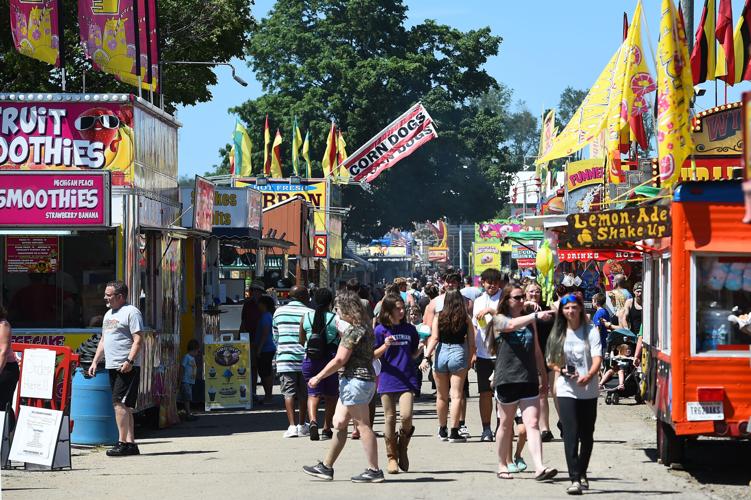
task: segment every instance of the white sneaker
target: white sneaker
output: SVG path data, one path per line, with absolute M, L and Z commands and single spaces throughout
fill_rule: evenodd
M 298 431 L 299 426 L 291 425 L 290 425 L 287 430 L 283 435 L 284 438 L 287 438 L 298 437 L 299 434 Z
M 469 439 L 471 436 L 466 425 L 462 425 L 459 427 L 459 431 L 458 431 L 461 436 L 467 439 Z
M 310 424 L 306 423 L 305 424 L 297 425 L 296 428 L 297 436 L 303 437 L 304 436 L 309 436 L 310 434 L 309 425 Z

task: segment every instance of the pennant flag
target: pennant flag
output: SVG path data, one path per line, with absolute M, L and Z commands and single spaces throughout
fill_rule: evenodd
M 751 11 L 749 11 L 749 6 L 751 0 L 746 1 L 735 28 L 733 37 L 734 43 L 734 53 L 735 61 L 734 65 L 735 73 L 734 81 L 737 83 L 746 80 L 751 80 L 751 60 L 749 46 L 751 43 Z
M 732 9 L 731 0 L 720 0 L 719 9 L 715 34 L 719 44 L 717 52 L 717 56 L 715 76 L 730 85 L 734 85 L 735 67 L 733 32 Z
M 57 0 L 39 0 L 32 2 L 24 0 L 9 0 L 11 33 L 14 45 L 17 51 L 24 55 L 58 67 L 62 65 L 62 55 L 60 50 L 62 46 L 61 11 Z
M 656 66 L 657 66 L 658 102 L 657 124 L 658 154 L 661 183 L 663 187 L 672 187 L 679 179 L 682 166 L 686 157 L 692 153 L 694 147 L 691 133 L 690 102 L 693 95 L 693 82 L 688 64 L 689 60 L 685 34 L 683 28 L 677 20 L 675 7 L 672 0 L 662 0 L 660 27 Z
M 309 136 L 309 131 L 306 131 L 305 140 L 304 138 L 302 149 L 302 155 L 306 162 L 306 178 L 312 178 L 312 169 L 311 162 L 309 154 L 310 147 Z
M 326 177 L 333 175 L 335 167 L 337 166 L 336 158 L 337 154 L 336 133 L 336 128 L 334 122 L 332 122 L 328 136 L 326 148 L 322 161 L 323 175 Z
M 538 151 L 538 157 L 544 156 L 551 149 L 555 135 L 555 110 L 551 109 L 542 119 L 541 134 Z M 540 180 L 543 176 L 543 170 L 547 170 L 547 163 L 536 165 L 536 177 Z
M 235 166 L 235 146 L 234 143 L 231 147 L 228 158 L 230 170 L 230 175 L 234 177 L 236 175 Z
M 149 59 L 150 65 L 147 80 L 151 85 L 154 92 L 159 92 L 160 80 L 161 77 L 159 73 L 160 66 L 161 50 L 159 32 L 157 21 L 158 17 L 158 4 L 157 0 L 147 0 L 146 5 L 147 11 L 147 20 Z
M 250 177 L 252 174 L 252 163 L 251 159 L 252 149 L 252 142 L 246 129 L 241 122 L 237 119 L 235 128 L 233 135 L 234 164 L 239 170 L 240 177 Z M 234 174 L 236 172 L 230 172 Z
M 271 176 L 271 158 L 270 151 L 271 139 L 269 125 L 268 115 L 267 113 L 264 128 L 264 174 L 267 178 Z
M 364 178 L 369 183 L 382 172 L 394 165 L 411 154 L 421 146 L 436 137 L 435 129 L 431 127 L 432 119 L 421 103 L 417 103 L 386 127 L 349 157 L 342 166 L 348 170 L 350 175 L 358 182 Z
M 281 152 L 282 136 L 278 128 L 276 134 L 273 144 L 272 149 L 271 168 L 270 166 L 271 174 L 271 178 L 283 178 L 282 168 L 281 163 Z
M 337 166 L 336 181 L 344 184 L 348 183 L 350 176 L 349 170 L 342 167 L 343 163 L 347 158 L 346 147 L 346 143 L 343 137 L 341 130 L 339 130 L 337 134 Z
M 656 89 L 655 81 L 650 75 L 646 66 L 645 54 L 641 46 L 641 30 L 642 8 L 641 1 L 639 1 L 634 12 L 632 25 L 622 46 L 616 67 L 616 73 L 621 74 L 620 93 L 617 88 L 609 99 L 607 126 L 607 144 L 609 163 L 609 180 L 613 183 L 618 183 L 622 181 L 623 173 L 620 167 L 620 160 L 622 137 L 626 138 L 626 152 L 632 135 L 636 136 L 633 125 L 636 119 L 641 120 L 642 116 L 649 108 L 645 96 Z
M 622 49 L 619 47 L 593 85 L 584 100 L 562 132 L 555 138 L 549 151 L 541 157 L 536 160 L 536 164 L 546 163 L 555 159 L 568 156 L 580 150 L 590 143 L 604 128 L 608 114 L 608 104 L 611 98 L 611 94 L 622 92 L 622 75 L 615 75 L 616 65 Z
M 715 6 L 715 0 L 705 0 L 700 23 L 697 29 L 695 40 L 691 56 L 691 66 L 694 86 L 706 81 L 715 79 L 716 65 L 715 20 L 716 11 Z
M 302 145 L 302 138 L 300 130 L 298 126 L 296 117 L 295 116 L 293 121 L 292 144 L 292 149 L 293 171 L 295 176 L 300 176 L 299 163 L 299 155 L 300 149 Z

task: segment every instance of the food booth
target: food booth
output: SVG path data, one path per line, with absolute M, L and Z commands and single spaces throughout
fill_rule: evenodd
M 75 349 L 92 336 L 101 335 L 101 321 L 106 309 L 103 298 L 105 283 L 122 278 L 130 288 L 130 301 L 141 309 L 145 321 L 143 366 L 137 410 L 159 408 L 159 422 L 164 426 L 176 420 L 175 398 L 178 367 L 179 312 L 182 298 L 180 227 L 174 226 L 180 214 L 177 192 L 177 127 L 176 119 L 145 101 L 128 94 L 0 94 L 0 288 L 0 303 L 9 310 L 9 319 L 13 327 L 13 342 L 68 346 Z

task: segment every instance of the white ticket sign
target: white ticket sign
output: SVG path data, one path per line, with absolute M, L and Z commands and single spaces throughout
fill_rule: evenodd
M 16 428 L 9 456 L 10 460 L 47 466 L 52 467 L 63 415 L 62 411 L 31 407 L 21 405 Z
M 56 356 L 55 351 L 47 349 L 25 349 L 21 363 L 22 371 L 20 390 L 20 397 L 25 398 L 52 399 L 54 387 L 54 375 Z

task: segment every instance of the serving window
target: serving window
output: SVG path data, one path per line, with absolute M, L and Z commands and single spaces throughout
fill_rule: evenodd
M 2 267 L 0 274 L 0 301 L 8 311 L 9 321 L 14 328 L 79 328 L 100 327 L 106 308 L 103 296 L 106 283 L 115 279 L 116 266 L 115 253 L 115 236 L 113 232 L 82 231 L 72 235 L 58 236 L 36 235 L 0 236 L 0 260 Z
M 692 255 L 692 352 L 696 354 L 733 355 L 749 355 L 751 344 L 751 254 L 697 254 Z

